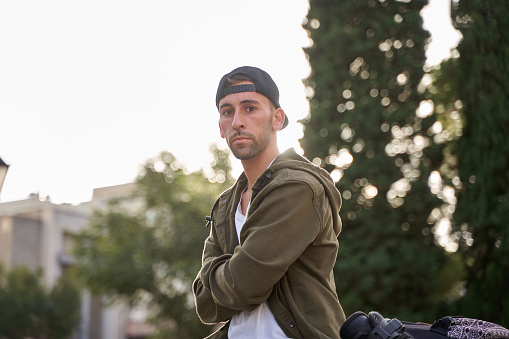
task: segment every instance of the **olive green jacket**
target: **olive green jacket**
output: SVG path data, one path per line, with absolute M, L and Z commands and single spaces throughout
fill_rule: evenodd
M 337 237 L 341 230 L 341 221 L 339 215 L 341 197 L 328 173 L 324 170 L 314 165 L 290 149 L 277 157 L 271 165 L 255 183 L 247 218 L 240 234 L 240 246 L 235 225 L 235 214 L 239 201 L 248 181 L 243 173 L 234 185 L 220 196 L 213 209 L 210 235 L 205 242 L 201 269 L 193 284 L 197 312 L 203 323 L 215 323 L 226 322 L 233 316 L 243 311 L 251 311 L 266 300 L 282 330 L 291 338 L 339 338 L 339 329 L 345 318 L 336 293 L 333 271 L 338 249 Z M 213 337 L 226 338 L 228 324 Z

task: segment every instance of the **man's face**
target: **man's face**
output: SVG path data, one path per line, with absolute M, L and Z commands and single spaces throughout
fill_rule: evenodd
M 273 105 L 268 98 L 256 92 L 241 92 L 227 95 L 219 101 L 219 112 L 220 116 L 219 121 L 221 136 L 226 139 L 228 145 L 235 157 L 241 160 L 248 160 L 253 158 L 265 150 L 271 141 L 272 134 L 275 130 L 273 124 L 273 113 L 275 109 Z M 249 82 L 242 82 L 236 85 L 251 83 Z

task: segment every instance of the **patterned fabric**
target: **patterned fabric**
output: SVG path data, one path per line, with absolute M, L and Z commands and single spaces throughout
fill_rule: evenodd
M 450 323 L 447 335 L 449 338 L 460 339 L 509 339 L 509 330 L 499 325 L 481 320 L 459 317 L 457 318 L 451 318 L 451 323 Z

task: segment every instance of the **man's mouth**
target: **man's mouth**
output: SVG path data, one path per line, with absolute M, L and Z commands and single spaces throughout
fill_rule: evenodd
M 230 139 L 231 141 L 231 143 L 242 142 L 249 140 L 250 138 L 246 136 L 242 135 L 240 136 L 236 136 Z

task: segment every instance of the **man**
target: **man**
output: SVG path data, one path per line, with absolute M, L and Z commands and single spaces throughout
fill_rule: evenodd
M 277 132 L 287 126 L 288 118 L 280 106 L 278 89 L 270 75 L 258 68 L 245 66 L 238 68 L 222 77 L 217 90 L 216 105 L 219 111 L 219 128 L 234 156 L 241 161 L 244 171 L 234 185 L 220 196 L 207 219 L 211 226 L 210 235 L 205 242 L 201 269 L 193 285 L 197 313 L 204 323 L 227 323 L 210 338 L 339 338 L 339 329 L 345 318 L 336 293 L 333 270 L 338 248 L 337 237 L 341 229 L 341 221 L 338 215 L 341 203 L 340 195 L 328 173 L 297 154 L 292 149 L 280 154 L 277 143 Z

